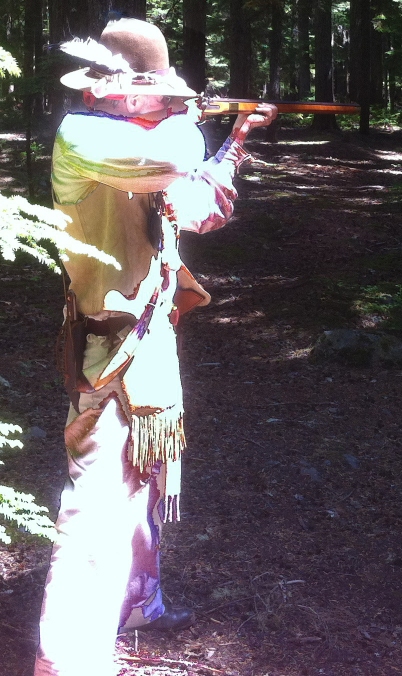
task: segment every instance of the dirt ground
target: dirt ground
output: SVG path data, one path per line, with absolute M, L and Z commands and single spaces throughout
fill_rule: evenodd
M 188 449 L 184 461 L 183 511 L 181 524 L 165 528 L 163 555 L 164 592 L 169 601 L 194 608 L 198 621 L 194 627 L 175 636 L 139 635 L 137 652 L 133 637 L 119 637 L 115 654 L 121 676 L 202 675 L 246 676 L 388 676 L 402 673 L 402 553 L 401 538 L 402 446 L 400 408 L 401 370 L 378 365 L 362 368 L 352 364 L 311 361 L 310 350 L 323 331 L 336 328 L 386 329 L 399 336 L 402 328 L 400 299 L 402 220 L 400 204 L 402 140 L 400 131 L 377 131 L 365 140 L 354 131 L 320 136 L 310 130 L 282 129 L 277 144 L 264 143 L 262 135 L 248 145 L 260 162 L 243 169 L 237 183 L 239 195 L 233 220 L 223 230 L 200 237 L 186 233 L 182 237 L 183 258 L 214 298 L 209 308 L 194 312 L 183 321 L 182 373 L 185 394 Z M 55 516 L 65 471 L 62 435 L 67 402 L 52 355 L 64 297 L 60 279 L 25 257 L 16 263 L 0 262 L 0 377 L 0 418 L 18 423 L 24 428 L 24 450 L 3 451 L 0 482 L 31 493 Z M 30 676 L 34 658 L 38 619 L 49 552 L 48 543 L 17 532 L 11 545 L 0 548 L 0 676 Z M 7 190 L 25 191 L 22 170 L 13 166 L 21 139 L 3 139 L 0 181 Z M 48 158 L 38 159 L 35 174 L 38 190 L 47 191 Z

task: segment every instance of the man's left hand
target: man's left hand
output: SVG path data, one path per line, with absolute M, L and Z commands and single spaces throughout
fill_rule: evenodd
M 257 105 L 255 112 L 248 115 L 243 114 L 239 114 L 235 122 L 231 136 L 235 141 L 242 145 L 248 134 L 252 129 L 263 126 L 267 126 L 271 124 L 273 120 L 277 117 L 278 111 L 275 105 L 264 103 Z

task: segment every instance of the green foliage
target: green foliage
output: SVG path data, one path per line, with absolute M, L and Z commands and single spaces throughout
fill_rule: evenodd
M 13 526 L 27 531 L 32 534 L 54 540 L 55 536 L 55 532 L 54 525 L 46 514 L 48 513 L 47 507 L 36 505 L 34 496 L 16 491 L 11 487 L 0 485 L 0 517 L 4 520 L 13 522 Z M 22 448 L 24 444 L 18 439 L 10 439 L 9 434 L 22 433 L 21 426 L 0 422 L 0 449 L 6 446 L 13 448 Z M 7 530 L 5 526 L 0 523 L 0 541 L 8 545 L 11 541 L 11 536 L 12 530 Z
M 371 107 L 371 122 L 373 126 L 377 127 L 381 127 L 385 129 L 389 129 L 401 126 L 402 124 L 402 111 L 398 111 L 394 113 L 390 113 L 389 109 L 378 107 Z
M 182 33 L 183 29 L 182 12 L 182 7 L 180 2 L 171 2 L 171 0 L 156 0 L 156 2 L 149 3 L 147 14 L 147 20 L 158 26 L 163 33 L 168 44 L 169 54 L 171 64 L 180 70 L 182 63 Z
M 402 184 L 398 185 L 390 186 L 388 190 L 389 195 L 388 200 L 390 203 L 395 202 L 399 204 L 402 200 Z
M 23 446 L 22 442 L 18 439 L 10 439 L 9 435 L 17 432 L 22 434 L 22 430 L 20 426 L 6 423 L 0 422 L 0 448 L 1 450 L 4 446 L 8 446 L 12 448 L 22 448 Z
M 372 22 L 374 27 L 378 32 L 385 33 L 396 34 L 400 33 L 402 26 L 402 0 L 383 0 L 380 2 L 377 0 L 373 6 L 374 16 Z
M 21 71 L 16 61 L 10 53 L 0 46 L 0 78 L 4 78 L 7 72 L 10 76 L 18 77 L 21 75 Z
M 71 237 L 65 230 L 70 219 L 60 211 L 29 203 L 26 199 L 20 196 L 6 197 L 0 193 L 0 252 L 6 260 L 15 260 L 15 252 L 19 250 L 27 252 L 56 272 L 61 272 L 58 263 L 40 241 L 47 240 L 51 242 L 59 249 L 61 260 L 68 260 L 67 251 L 94 257 L 106 264 L 112 265 L 117 269 L 121 269 L 120 264 L 111 256 L 97 249 L 93 246 L 85 244 Z
M 354 272 L 342 279 L 336 279 L 319 276 L 314 279 L 314 292 L 319 298 L 319 304 L 320 310 L 315 313 L 321 325 L 325 324 L 332 328 L 337 327 L 344 327 L 346 323 L 353 322 L 354 325 L 375 329 L 400 332 L 402 328 L 402 286 L 400 282 L 402 270 L 402 262 L 399 252 L 392 252 L 361 259 Z
M 355 308 L 361 316 L 375 317 L 377 322 L 384 328 L 395 330 L 401 330 L 402 326 L 402 285 L 388 282 L 382 282 L 376 285 L 370 285 L 361 289 L 360 296 L 355 302 Z
M 54 525 L 47 515 L 48 511 L 47 507 L 36 505 L 34 496 L 16 491 L 10 487 L 0 485 L 0 515 L 3 519 L 14 522 L 17 527 L 25 530 L 32 534 L 47 538 L 48 539 L 54 541 L 56 533 Z M 4 525 L 0 525 L 0 540 L 6 544 L 11 543 L 11 536 Z

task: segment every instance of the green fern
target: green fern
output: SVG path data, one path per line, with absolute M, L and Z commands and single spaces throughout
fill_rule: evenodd
M 13 522 L 13 526 L 27 531 L 32 534 L 44 537 L 54 542 L 56 531 L 52 522 L 47 515 L 48 509 L 35 503 L 35 499 L 32 495 L 19 492 L 11 487 L 0 485 L 0 516 L 3 520 L 7 520 Z M 0 422 L 0 448 L 7 446 L 14 448 L 22 448 L 24 444 L 18 439 L 10 439 L 9 434 L 22 433 L 21 427 L 17 425 Z M 0 525 L 0 541 L 8 545 L 11 541 L 11 536 L 4 525 Z
M 4 78 L 7 72 L 10 76 L 18 77 L 21 75 L 21 71 L 16 61 L 13 56 L 2 47 L 0 47 L 0 78 Z
M 0 252 L 6 260 L 15 260 L 15 252 L 21 250 L 33 255 L 36 259 L 45 264 L 56 272 L 61 273 L 57 262 L 39 242 L 45 240 L 52 242 L 59 251 L 61 260 L 68 260 L 68 251 L 93 257 L 108 265 L 112 265 L 120 271 L 121 267 L 116 259 L 93 246 L 79 241 L 70 236 L 65 230 L 70 219 L 60 211 L 33 204 L 21 196 L 6 197 L 0 193 Z
M 4 519 L 12 521 L 18 528 L 23 529 L 32 534 L 47 538 L 54 542 L 56 533 L 54 525 L 47 515 L 48 509 L 35 503 L 35 497 L 29 494 L 19 492 L 10 487 L 0 485 L 0 516 Z M 6 544 L 11 543 L 11 537 L 8 533 L 5 526 L 0 525 L 0 540 Z
M 0 422 L 0 449 L 6 446 L 13 448 L 22 448 L 23 446 L 22 442 L 18 439 L 9 439 L 9 433 L 13 434 L 17 432 L 22 433 L 22 428 L 18 425 L 11 424 Z M 1 462 L 0 460 L 0 464 L 4 464 Z

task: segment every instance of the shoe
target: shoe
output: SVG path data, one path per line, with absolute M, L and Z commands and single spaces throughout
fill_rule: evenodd
M 138 631 L 144 632 L 147 631 L 156 630 L 161 632 L 178 631 L 188 628 L 195 622 L 195 615 L 193 611 L 185 608 L 179 609 L 170 608 L 172 609 L 166 609 L 164 613 L 157 619 L 139 627 L 138 626 Z

